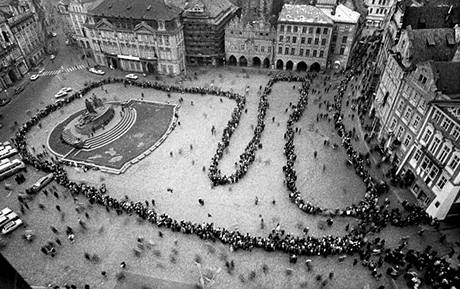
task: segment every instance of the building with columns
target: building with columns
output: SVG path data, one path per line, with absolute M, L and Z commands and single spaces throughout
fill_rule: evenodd
M 420 203 L 431 216 L 442 220 L 447 217 L 460 216 L 460 140 L 460 101 L 456 100 L 438 100 L 431 102 L 414 144 L 407 153 L 398 170 L 401 175 L 409 181 L 411 191 Z M 440 75 L 453 72 L 460 73 L 460 63 L 432 63 L 433 69 Z M 457 83 L 447 89 L 460 96 L 460 87 Z M 450 80 L 441 81 L 441 83 L 447 81 L 450 85 Z
M 88 21 L 86 26 L 90 41 L 90 45 L 94 55 L 96 63 L 116 69 L 120 69 L 128 71 L 177 75 L 186 71 L 185 58 L 185 50 L 183 28 L 180 18 L 181 10 L 174 6 L 168 5 L 162 0 L 152 0 L 147 2 L 140 0 L 136 0 L 127 2 L 115 0 L 105 0 L 88 12 Z
M 236 17 L 228 24 L 225 30 L 225 56 L 227 65 L 250 66 L 268 68 L 272 68 L 274 56 L 273 45 L 276 35 L 275 27 L 271 26 L 268 22 L 263 19 L 254 21 L 250 21 L 239 17 Z
M 299 5 L 285 4 L 282 9 L 277 22 L 277 37 L 275 47 L 275 67 L 279 69 L 305 71 L 308 69 L 316 71 L 326 67 L 334 22 L 320 8 L 310 5 Z

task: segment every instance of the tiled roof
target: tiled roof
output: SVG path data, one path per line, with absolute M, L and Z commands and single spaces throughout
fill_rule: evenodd
M 349 23 L 354 24 L 358 23 L 360 17 L 359 13 L 347 7 L 342 4 L 341 4 L 336 7 L 335 12 L 333 15 L 331 9 L 322 8 L 321 10 L 329 17 L 335 22 L 344 23 Z
M 124 0 L 104 0 L 104 1 L 91 10 L 89 14 L 110 17 L 129 18 L 151 20 L 164 20 L 162 21 L 172 20 L 179 17 L 180 12 L 181 12 L 179 8 L 173 6 L 169 6 L 165 4 L 164 0 L 132 0 L 128 1 Z
M 278 21 L 294 22 L 303 23 L 312 23 L 329 24 L 333 24 L 333 22 L 321 9 L 314 6 L 308 5 L 299 5 L 285 4 L 282 9 L 278 19 Z
M 414 29 L 446 28 L 453 28 L 456 24 L 460 24 L 460 6 L 456 7 L 443 6 L 439 7 L 429 7 L 424 6 L 420 7 L 407 7 L 403 19 L 403 29 L 410 25 Z
M 411 45 L 410 50 L 410 62 L 414 65 L 421 62 L 430 60 L 437 61 L 451 61 L 456 51 L 458 45 L 457 43 L 449 44 L 450 40 L 455 39 L 454 29 L 446 28 L 442 28 L 440 29 L 424 29 L 412 30 L 408 29 L 407 31 Z
M 438 91 L 439 90 L 444 94 L 453 98 L 460 98 L 460 62 L 438 62 L 434 61 L 430 63 L 432 71 L 435 76 L 435 80 Z

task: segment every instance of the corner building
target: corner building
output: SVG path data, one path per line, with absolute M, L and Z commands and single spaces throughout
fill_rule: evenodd
M 152 0 L 147 2 L 140 0 L 129 1 L 115 0 L 105 0 L 88 13 L 88 22 L 86 26 L 90 41 L 90 45 L 97 64 L 127 71 L 178 75 L 186 71 L 183 29 L 180 19 L 181 10 L 176 7 L 166 5 L 163 0 Z

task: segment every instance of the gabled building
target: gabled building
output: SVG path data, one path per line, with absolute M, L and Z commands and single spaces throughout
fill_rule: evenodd
M 370 28 L 380 29 L 383 27 L 384 21 L 387 15 L 390 11 L 395 1 L 396 0 L 364 0 L 365 5 L 368 7 L 368 13 L 366 17 L 366 26 Z
M 88 12 L 88 20 L 86 26 L 90 41 L 89 43 L 94 54 L 96 63 L 116 69 L 139 72 L 178 75 L 186 71 L 185 58 L 185 50 L 183 28 L 180 18 L 181 10 L 174 6 L 168 5 L 162 0 L 153 0 L 149 1 L 137 0 L 127 2 L 120 0 L 105 0 Z

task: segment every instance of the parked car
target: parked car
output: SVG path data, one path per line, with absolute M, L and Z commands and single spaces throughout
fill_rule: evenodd
M 6 216 L 8 214 L 12 212 L 12 210 L 10 208 L 6 207 L 0 211 L 0 217 L 2 216 Z
M 52 60 L 56 58 L 57 57 L 53 54 L 51 54 L 50 59 Z
M 39 78 L 39 74 L 35 74 L 30 76 L 30 80 L 34 81 Z
M 137 80 L 138 78 L 138 76 L 133 73 L 126 75 L 125 77 L 132 80 Z
M 15 95 L 19 94 L 25 89 L 25 85 L 21 85 L 17 87 L 14 92 Z
M 10 221 L 14 220 L 18 218 L 18 216 L 15 212 L 11 212 L 6 215 L 2 216 L 0 216 L 0 228 L 4 228 L 2 227 L 7 224 Z
M 17 228 L 23 224 L 23 222 L 22 220 L 18 218 L 19 219 L 13 220 L 9 222 L 5 225 L 4 226 L 2 230 L 2 234 L 7 234 L 13 231 Z
M 90 69 L 89 67 L 89 72 L 100 75 L 104 75 L 105 73 L 103 70 L 97 69 L 93 67 L 91 67 Z
M 32 190 L 36 193 L 37 193 L 43 188 L 51 182 L 53 181 L 54 177 L 53 173 L 51 173 L 42 177 L 36 182 L 32 185 Z
M 52 37 L 56 37 L 57 35 L 57 33 L 53 32 L 51 33 Z
M 64 91 L 60 90 L 62 91 L 59 91 L 59 92 L 55 94 L 55 98 L 61 98 L 67 96 L 68 93 Z
M 38 74 L 42 74 L 45 70 L 45 68 L 41 68 L 40 70 L 39 68 Z
M 71 87 L 65 87 L 60 90 L 67 93 L 68 93 L 73 90 Z

